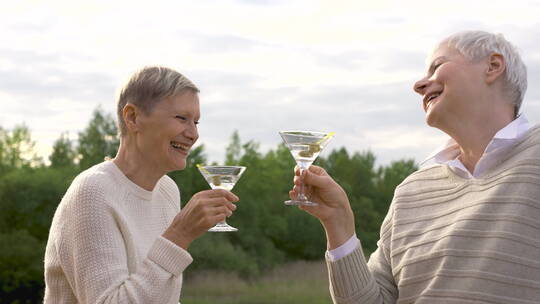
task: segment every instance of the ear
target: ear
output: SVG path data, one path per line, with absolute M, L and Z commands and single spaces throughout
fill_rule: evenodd
M 128 131 L 133 132 L 137 132 L 139 128 L 138 122 L 138 118 L 139 112 L 136 106 L 132 104 L 128 103 L 124 106 L 122 113 L 125 124 Z
M 492 54 L 487 57 L 487 64 L 488 66 L 485 74 L 486 76 L 486 81 L 489 85 L 490 84 L 496 81 L 504 73 L 506 64 L 504 58 L 501 54 L 495 53 Z

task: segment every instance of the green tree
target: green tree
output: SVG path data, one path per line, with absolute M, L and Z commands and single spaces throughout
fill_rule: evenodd
M 230 142 L 226 149 L 225 161 L 225 165 L 238 165 L 238 163 L 240 159 L 242 151 L 242 147 L 239 135 L 237 130 L 235 130 L 232 135 L 230 139 Z
M 21 303 L 37 303 L 43 292 L 43 258 L 50 225 L 56 208 L 72 179 L 74 173 L 52 168 L 40 166 L 41 167 L 24 167 L 16 170 L 12 170 L 0 177 L 0 248 L 2 248 L 0 255 L 0 299 L 13 303 L 7 299 L 16 299 Z
M 119 139 L 117 135 L 117 128 L 114 119 L 110 114 L 104 113 L 100 106 L 94 110 L 92 119 L 86 129 L 79 133 L 79 142 L 77 150 L 80 159 L 79 166 L 81 170 L 83 170 L 103 161 L 105 157 L 113 157 L 115 156 L 119 146 Z
M 0 233 L 0 266 L 0 303 L 40 303 L 43 298 L 43 290 L 44 286 L 43 279 L 43 253 L 44 243 L 29 234 L 24 230 L 17 230 L 11 233 Z
M 10 131 L 0 128 L 0 185 L 0 291 L 0 303 L 36 303 L 43 297 L 43 256 L 49 228 L 56 207 L 77 172 L 103 160 L 106 155 L 114 156 L 118 143 L 113 119 L 98 108 L 88 126 L 79 136 L 79 144 L 76 150 L 81 162 L 79 167 L 75 165 L 74 145 L 64 132 L 55 143 L 49 167 L 36 165 L 30 131 L 24 126 L 17 127 Z M 285 261 L 296 260 L 321 259 L 326 247 L 324 232 L 317 220 L 299 209 L 282 205 L 292 187 L 294 162 L 288 149 L 282 144 L 264 154 L 259 151 L 259 143 L 252 141 L 242 143 L 237 130 L 231 137 L 225 153 L 226 163 L 247 166 L 246 171 L 233 190 L 240 198 L 237 210 L 228 222 L 241 230 L 237 233 L 220 234 L 208 233 L 193 243 L 190 250 L 196 261 L 187 272 L 205 269 L 216 269 L 237 272 L 244 276 L 254 276 Z M 374 250 L 379 236 L 380 224 L 386 213 L 396 186 L 417 168 L 413 160 L 401 160 L 376 168 L 375 156 L 372 152 L 350 153 L 343 147 L 323 154 L 315 163 L 325 168 L 334 179 L 346 190 L 356 218 L 356 230 L 367 252 Z M 207 163 L 204 146 L 200 145 L 192 150 L 184 170 L 172 172 L 168 175 L 178 184 L 184 205 L 196 192 L 210 188 L 195 165 Z
M 68 133 L 62 133 L 60 137 L 56 140 L 53 146 L 53 151 L 49 157 L 50 162 L 50 166 L 54 168 L 59 168 L 74 167 L 75 165 L 76 152 L 72 142 L 69 138 Z
M 10 132 L 0 127 L 0 168 L 2 171 L 27 166 L 40 164 L 40 161 L 34 152 L 35 143 L 31 138 L 31 133 L 27 126 L 23 124 L 15 126 Z

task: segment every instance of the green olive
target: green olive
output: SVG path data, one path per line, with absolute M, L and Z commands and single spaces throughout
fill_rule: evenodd
M 316 153 L 321 151 L 321 149 L 320 145 L 316 144 L 310 144 L 309 147 L 309 151 L 313 153 Z
M 220 176 L 213 176 L 212 179 L 212 184 L 216 186 L 220 186 L 221 185 L 221 181 Z
M 313 156 L 313 153 L 311 151 L 307 151 L 303 150 L 305 151 L 300 151 L 299 154 L 299 156 L 308 158 Z

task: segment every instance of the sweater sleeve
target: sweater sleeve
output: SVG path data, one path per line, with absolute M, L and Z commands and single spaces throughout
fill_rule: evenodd
M 328 256 L 326 258 L 329 276 L 330 290 L 334 304 L 370 304 L 395 303 L 398 296 L 398 290 L 392 272 L 390 261 L 389 243 L 391 238 L 392 207 L 382 224 L 381 231 L 381 237 L 378 243 L 378 248 L 370 257 L 367 263 L 363 253 L 361 242 L 358 246 L 352 253 L 336 261 L 331 261 Z
M 182 272 L 192 261 L 191 254 L 162 237 L 158 237 L 151 246 L 146 257 L 141 264 L 137 265 L 136 272 L 130 272 L 135 268 L 128 266 L 128 258 L 126 250 L 126 242 L 130 241 L 124 239 L 117 223 L 120 219 L 113 208 L 109 204 L 101 186 L 90 183 L 84 183 L 68 194 L 65 211 L 59 226 L 55 231 L 54 242 L 57 257 L 73 293 L 79 303 L 169 303 L 173 295 L 179 293 Z M 59 303 L 52 298 L 49 303 Z

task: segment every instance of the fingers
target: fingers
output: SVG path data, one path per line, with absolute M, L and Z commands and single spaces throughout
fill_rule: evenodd
M 238 197 L 228 191 L 219 189 L 217 190 L 211 190 L 203 191 L 198 193 L 192 198 L 193 202 L 193 208 L 198 209 L 200 214 L 204 214 L 203 217 L 210 217 L 218 215 L 231 216 L 233 212 L 238 208 L 233 202 L 238 201 Z
M 223 221 L 228 217 L 224 214 L 216 214 L 218 215 L 207 216 L 209 217 L 202 218 L 200 224 L 204 229 L 205 231 L 214 226 L 218 223 Z
M 226 198 L 222 197 L 217 197 L 213 198 L 205 198 L 199 199 L 200 204 L 203 204 L 210 207 L 218 207 L 228 205 L 231 210 L 235 210 L 236 209 L 236 205 L 231 202 L 229 202 Z
M 326 171 L 321 167 L 315 165 L 311 165 L 308 169 L 308 171 L 315 174 L 320 176 L 327 175 L 328 175 Z M 297 166 L 295 166 L 294 171 L 296 176 L 299 176 L 300 174 L 300 168 Z
M 201 198 L 204 197 L 213 198 L 217 198 L 222 197 L 227 199 L 227 201 L 231 202 L 235 202 L 239 201 L 239 200 L 238 196 L 237 196 L 231 192 L 223 189 L 213 189 L 211 190 L 207 190 L 199 192 L 194 195 L 194 197 L 196 196 Z
M 309 170 L 305 170 L 301 178 L 305 185 L 316 186 L 314 187 L 322 188 L 327 187 L 332 183 L 333 179 L 327 174 L 325 170 L 319 167 L 311 168 L 315 166 L 310 166 Z M 296 185 L 296 181 L 295 179 L 295 183 Z
M 326 171 L 321 167 L 314 165 L 313 165 L 308 168 L 308 171 L 315 174 L 315 175 L 322 176 L 328 175 Z
M 297 199 L 298 193 L 296 192 L 296 188 L 292 189 L 294 190 L 289 191 L 289 197 L 294 200 Z
M 230 207 L 226 205 L 221 205 L 223 206 L 207 206 L 203 207 L 201 211 L 204 215 L 203 217 L 211 217 L 219 215 L 222 215 L 228 217 L 232 215 L 233 211 Z

